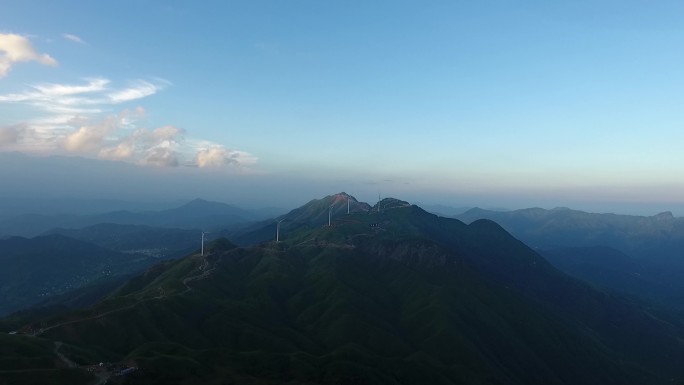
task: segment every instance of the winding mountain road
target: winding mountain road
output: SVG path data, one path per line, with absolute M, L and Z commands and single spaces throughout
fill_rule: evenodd
M 124 307 L 114 309 L 88 317 L 63 322 L 43 328 L 41 328 L 37 331 L 31 334 L 33 336 L 38 336 L 50 330 L 71 324 L 74 324 L 86 321 L 98 319 L 114 313 L 133 308 L 145 302 L 161 299 L 166 297 L 165 292 L 161 286 L 159 288 L 159 295 L 152 297 L 144 298 Z M 193 289 L 187 283 L 194 281 L 204 279 L 210 275 L 215 268 L 213 268 L 206 270 L 209 265 L 209 263 L 206 258 L 203 258 L 203 263 L 197 268 L 202 272 L 199 274 L 184 278 L 182 282 L 186 289 L 183 291 L 173 295 L 182 295 L 187 293 Z

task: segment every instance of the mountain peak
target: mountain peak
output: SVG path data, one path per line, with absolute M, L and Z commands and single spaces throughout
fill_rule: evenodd
M 348 208 L 350 213 L 363 212 L 368 212 L 371 206 L 364 202 L 360 202 L 354 197 L 344 192 L 335 194 L 319 199 L 315 199 L 295 209 L 284 215 L 278 218 L 286 220 L 290 223 L 302 223 L 307 222 L 316 226 L 321 225 L 328 222 L 328 212 L 332 208 L 332 214 L 336 215 L 347 212 Z
M 225 205 L 225 204 L 217 202 L 211 201 L 206 200 L 201 198 L 196 198 L 181 206 L 179 207 L 204 207 L 212 205 Z
M 348 200 L 351 202 L 357 202 L 358 204 L 358 200 L 353 196 L 344 192 L 339 192 L 341 193 L 334 194 L 328 197 L 332 200 L 331 201 L 330 204 L 334 205 L 340 202 L 346 204 Z
M 661 220 L 673 219 L 674 217 L 672 213 L 673 212 L 667 211 L 659 213 L 655 216 L 656 219 Z
M 236 248 L 237 246 L 235 245 L 227 239 L 223 237 L 217 239 L 210 242 L 206 247 L 206 248 L 209 253 L 218 252 L 222 252 L 231 250 Z
M 405 201 L 390 197 L 384 198 L 377 203 L 372 209 L 376 210 L 380 207 L 380 211 L 384 210 L 411 206 L 411 204 Z

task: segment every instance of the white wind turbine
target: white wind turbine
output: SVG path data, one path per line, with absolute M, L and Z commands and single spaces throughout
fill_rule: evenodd
M 210 232 L 202 232 L 201 235 L 201 256 L 204 256 L 204 248 L 205 234 L 207 234 Z
M 281 222 L 282 222 L 286 219 L 282 219 L 278 221 L 277 220 L 276 235 L 276 240 L 277 244 L 279 242 L 279 238 L 280 226 Z

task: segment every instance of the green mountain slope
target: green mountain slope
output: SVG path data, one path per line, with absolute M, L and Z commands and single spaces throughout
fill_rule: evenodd
M 135 362 L 137 371 L 118 380 L 130 384 L 221 383 L 289 384 L 666 384 L 682 375 L 680 364 L 684 358 L 681 325 L 663 321 L 637 305 L 596 290 L 557 271 L 542 258 L 491 221 L 480 221 L 467 225 L 453 219 L 441 218 L 398 200 L 384 200 L 367 212 L 335 215 L 330 226 L 315 225 L 292 227 L 281 243 L 269 242 L 241 249 L 224 240 L 211 244 L 205 257 L 194 255 L 159 265 L 138 276 L 93 308 L 44 318 L 25 326 L 18 338 L 37 338 L 61 341 L 91 354 L 73 354 L 77 361 Z
M 367 213 L 372 207 L 364 202 L 360 202 L 352 196 L 343 192 L 318 199 L 312 200 L 306 204 L 274 219 L 255 223 L 239 229 L 223 231 L 222 235 L 230 239 L 236 244 L 242 246 L 251 245 L 270 240 L 275 240 L 277 223 L 281 223 L 280 230 L 283 235 L 315 229 L 328 223 L 329 215 L 337 220 L 348 212 L 353 213 Z
M 56 384 L 71 384 L 75 385 L 92 383 L 94 377 L 86 371 L 75 368 L 68 368 L 65 362 L 61 361 L 56 353 L 60 353 L 61 345 L 57 346 L 53 341 L 43 339 L 22 337 L 0 334 L 0 385 L 13 385 Z

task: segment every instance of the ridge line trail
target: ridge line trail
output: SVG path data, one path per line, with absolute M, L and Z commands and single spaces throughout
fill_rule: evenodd
M 54 341 L 54 354 L 66 364 L 68 368 L 72 368 L 86 369 L 78 364 L 71 360 L 59 351 L 64 344 L 60 341 Z M 95 377 L 91 385 L 101 385 L 106 384 L 111 376 L 109 371 L 100 372 L 92 373 Z
M 66 364 L 68 368 L 78 368 L 79 366 L 59 351 L 61 348 L 63 344 L 61 341 L 53 341 L 55 346 L 53 350 L 54 354 L 59 358 Z
M 202 264 L 197 268 L 203 273 L 185 278 L 181 281 L 186 288 L 183 292 L 177 294 L 181 295 L 186 294 L 193 289 L 187 284 L 190 282 L 206 278 L 212 273 L 215 268 L 215 266 L 208 270 L 204 270 L 208 267 L 208 260 L 204 257 Z

